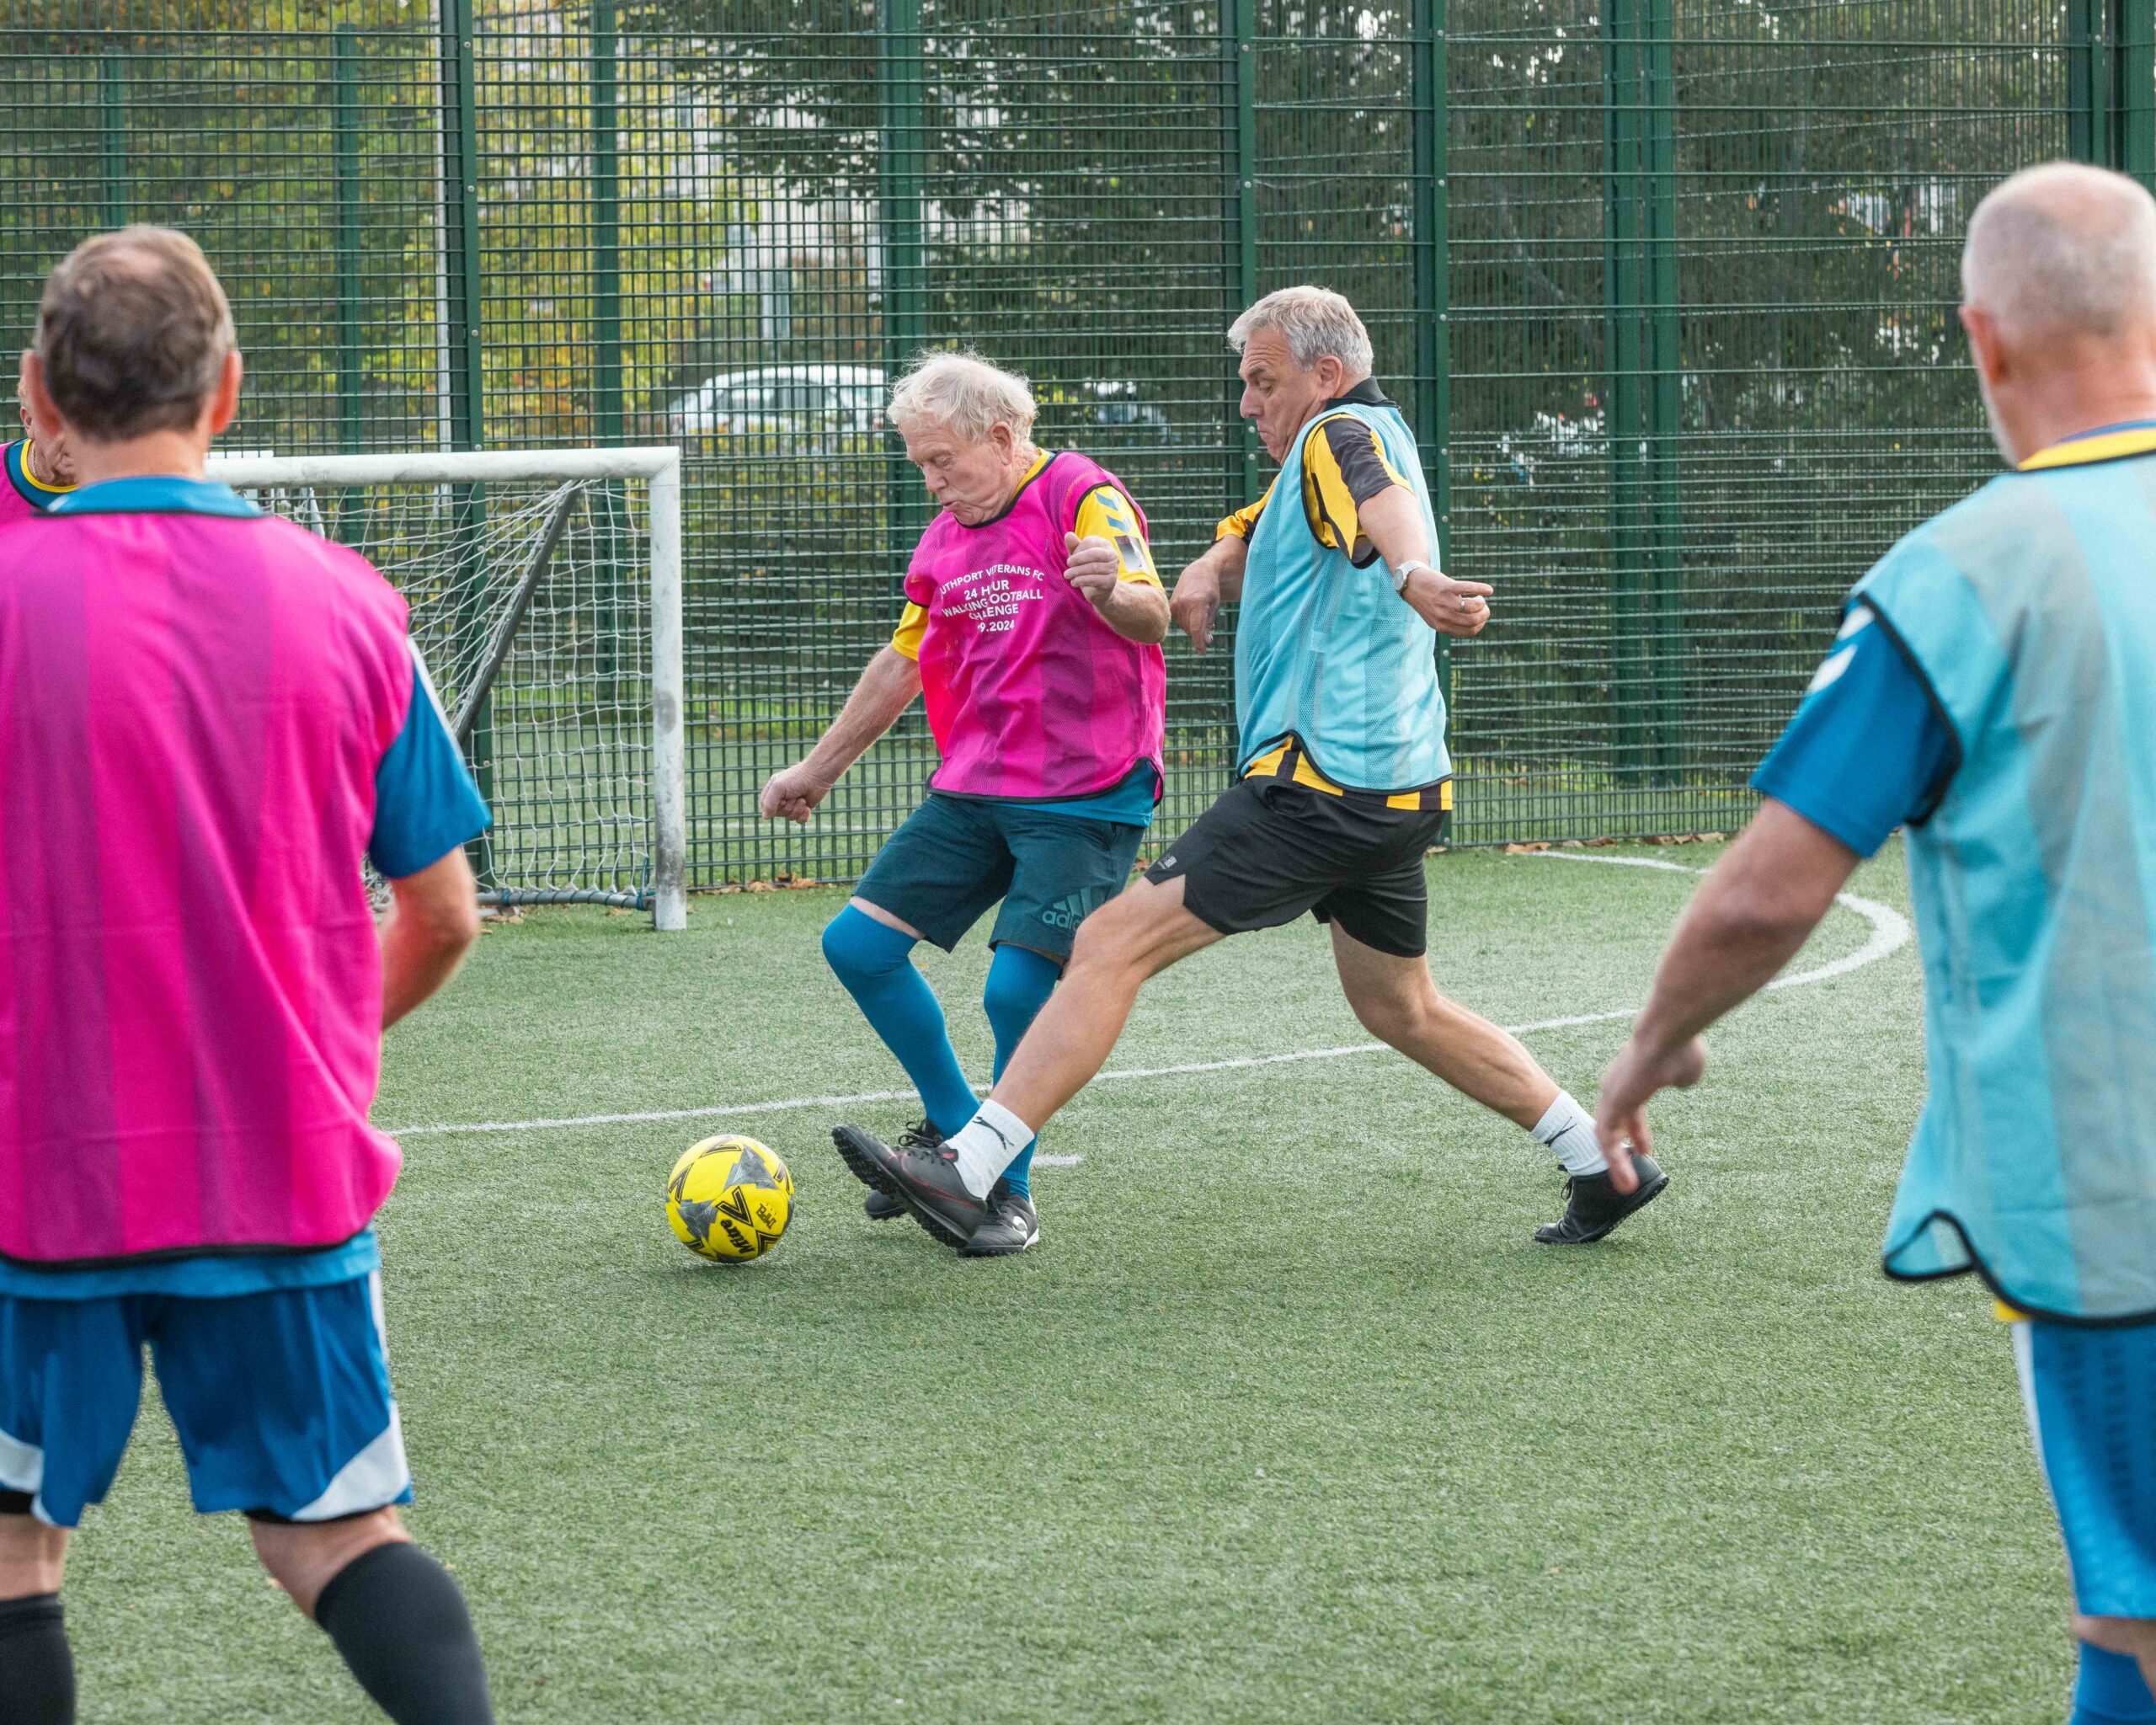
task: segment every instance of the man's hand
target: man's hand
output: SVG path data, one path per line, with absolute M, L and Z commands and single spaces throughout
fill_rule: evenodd
M 832 783 L 814 774 L 804 761 L 775 773 L 764 787 L 760 796 L 760 811 L 765 819 L 784 818 L 803 825 L 832 788 Z
M 1091 536 L 1082 538 L 1072 532 L 1066 532 L 1064 538 L 1067 558 L 1065 579 L 1097 610 L 1114 594 L 1120 577 L 1121 562 L 1114 546 L 1104 537 Z
M 1212 547 L 1186 567 L 1178 579 L 1171 602 L 1171 620 L 1187 635 L 1196 653 L 1202 654 L 1208 651 L 1222 604 L 1240 600 L 1248 550 L 1247 541 L 1239 536 L 1229 535 L 1217 539 Z
M 1441 633 L 1466 638 L 1479 633 L 1490 620 L 1491 611 L 1486 599 L 1495 590 L 1486 583 L 1454 580 L 1425 565 L 1412 570 L 1400 595 L 1425 622 Z
M 1652 1140 L 1645 1104 L 1659 1091 L 1666 1087 L 1689 1088 L 1699 1081 L 1705 1070 L 1706 1051 L 1703 1039 L 1695 1035 L 1671 1050 L 1651 1049 L 1636 1035 L 1604 1076 L 1596 1118 L 1598 1137 L 1609 1164 L 1613 1184 L 1620 1193 L 1630 1193 L 1638 1185 L 1630 1151 L 1652 1152 Z
M 1223 598 L 1218 573 L 1209 559 L 1202 558 L 1187 566 L 1179 577 L 1171 600 L 1171 614 L 1173 623 L 1187 635 L 1195 653 L 1202 656 L 1209 649 Z

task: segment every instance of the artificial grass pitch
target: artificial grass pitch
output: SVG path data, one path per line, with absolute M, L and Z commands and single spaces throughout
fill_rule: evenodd
M 409 1522 L 469 1590 L 504 1721 L 1404 1721 L 2044 1722 L 2063 1715 L 2069 1665 L 2063 1562 L 2019 1415 L 2006 1336 L 1974 1283 L 1897 1288 L 1876 1267 L 1892 1181 L 1921 1096 L 1919 970 L 1913 946 L 1840 979 L 1774 994 L 1717 1031 L 1707 1084 L 1657 1111 L 1670 1191 L 1604 1246 L 1563 1253 L 1528 1238 L 1561 1204 L 1561 1177 L 1525 1136 L 1388 1054 L 1102 1082 L 1053 1124 L 1043 1153 L 1084 1158 L 1036 1177 L 1044 1241 L 1021 1260 L 964 1262 L 906 1220 L 872 1225 L 827 1139 L 833 1109 L 407 1137 L 407 1173 L 382 1220 L 392 1360 L 419 1493 Z M 659 937 L 631 916 L 552 911 L 491 930 L 455 985 L 391 1036 L 378 1119 L 394 1127 L 628 1113 L 895 1089 L 904 1081 L 820 963 L 815 936 L 841 892 L 700 897 L 686 936 Z M 237 1519 L 191 1515 L 169 1427 L 152 1404 L 112 1498 L 77 1537 L 67 1591 L 87 1720 L 360 1721 L 374 1717 L 322 1637 L 262 1578 Z M 1689 878 L 1480 852 L 1433 858 L 1433 955 L 1441 987 L 1508 1025 L 1636 1004 Z M 1332 981 L 1325 932 L 1308 923 L 1222 943 L 1149 988 L 1112 1067 L 1154 1068 L 1364 1043 Z M 680 1148 L 716 1130 L 749 1132 L 787 1159 L 799 1187 L 792 1229 L 769 1258 L 739 1268 L 701 1263 L 670 1235 L 660 1188 Z M 988 1065 L 978 937 L 950 958 L 921 949 L 970 1071 Z M 1528 1038 L 1555 1076 L 1586 1099 L 1625 1030 L 1608 1022 Z M 1838 911 L 1799 966 L 1859 948 L 1867 925 Z M 1907 910 L 1897 848 L 1852 884 Z M 889 1101 L 845 1112 L 890 1130 L 909 1111 Z M 1614 854 L 1704 865 L 1706 846 Z

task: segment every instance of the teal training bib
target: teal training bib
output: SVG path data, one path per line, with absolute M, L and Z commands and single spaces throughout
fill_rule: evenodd
M 1925 969 L 1929 1091 L 1890 1220 L 1884 1258 L 1889 1274 L 1914 1279 L 1978 1268 L 2008 1301 L 2030 1313 L 2102 1322 L 2156 1315 L 2156 459 L 2146 457 L 2004 476 L 1903 540 L 1855 590 L 1910 651 L 1953 729 L 1961 758 L 1938 810 L 1908 838 L 1911 879 Z
M 1390 572 L 1376 555 L 1358 569 L 1346 552 L 1326 548 L 1315 538 L 1300 501 L 1304 444 L 1326 419 L 1344 414 L 1369 425 L 1390 463 L 1413 489 L 1433 553 L 1438 537 L 1413 436 L 1402 416 L 1389 405 L 1344 404 L 1313 419 L 1288 452 L 1273 495 L 1251 535 L 1236 627 L 1235 683 L 1239 729 L 1238 771 L 1289 733 L 1299 737 L 1318 772 L 1348 788 L 1397 791 L 1437 783 L 1452 772 L 1444 737 L 1446 712 L 1436 668 L 1436 633 L 1393 590 Z

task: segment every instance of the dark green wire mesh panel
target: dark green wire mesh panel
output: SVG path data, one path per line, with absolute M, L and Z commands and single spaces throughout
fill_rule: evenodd
M 926 344 L 965 341 L 1034 380 L 1046 446 L 1084 448 L 1121 474 L 1147 512 L 1168 580 L 1270 474 L 1235 410 L 1226 323 L 1262 291 L 1307 280 L 1348 292 L 1373 330 L 1380 378 L 1420 431 L 1454 571 L 1497 586 L 1497 623 L 1450 654 L 1460 842 L 1729 830 L 1750 812 L 1743 780 L 1796 702 L 1848 585 L 1896 536 L 1996 469 L 1953 319 L 1958 236 L 1977 196 L 2015 167 L 2064 154 L 2156 171 L 2156 90 L 2143 0 L 1855 0 L 1809 4 L 1694 0 L 0 0 L 0 81 L 10 170 L 0 183 L 0 318 L 26 333 L 42 275 L 80 237 L 125 219 L 173 222 L 199 237 L 230 287 L 250 371 L 246 409 L 227 446 L 280 452 L 678 441 L 686 459 L 691 881 L 853 877 L 918 798 L 933 750 L 916 713 L 859 765 L 805 830 L 759 820 L 757 785 L 809 746 L 898 616 L 905 557 L 928 518 L 923 493 L 877 411 L 892 373 Z M 1223 784 L 1232 750 L 1230 637 L 1203 659 L 1170 645 L 1169 795 L 1159 834 L 1171 836 Z M 626 569 L 591 574 L 601 638 L 640 612 Z
M 1451 49 L 1454 564 L 1498 585 L 1502 628 L 1455 656 L 1462 841 L 1732 829 L 1749 813 L 1742 783 L 1794 708 L 1849 585 L 1892 540 L 1998 470 L 1955 321 L 1960 238 L 1977 198 L 2009 171 L 2068 152 L 2064 9 L 1908 0 L 1891 3 L 1738 7 L 1695 0 L 1580 0 L 1573 4 L 1454 6 Z

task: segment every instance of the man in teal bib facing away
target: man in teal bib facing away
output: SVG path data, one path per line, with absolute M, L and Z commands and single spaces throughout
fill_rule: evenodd
M 1236 782 L 1129 890 L 1093 914 L 1079 931 L 1067 972 L 973 1119 L 942 1144 L 889 1146 L 849 1128 L 848 1158 L 877 1175 L 935 1234 L 959 1247 L 985 1222 L 998 1178 L 1040 1127 L 1105 1064 L 1145 980 L 1226 935 L 1281 926 L 1310 913 L 1329 925 L 1342 990 L 1365 1028 L 1446 1081 L 1529 1131 L 1572 1176 L 1567 1214 L 1536 1236 L 1556 1245 L 1597 1241 L 1662 1188 L 1659 1170 L 1627 1192 L 1617 1192 L 1587 1115 L 1513 1037 L 1437 992 L 1426 955 L 1426 858 L 1449 804 L 1451 770 L 1434 653 L 1438 633 L 1470 638 L 1488 622 L 1487 585 L 1451 580 L 1436 569 L 1437 532 L 1412 430 L 1372 380 L 1372 344 L 1352 305 L 1325 289 L 1296 286 L 1267 296 L 1228 332 L 1246 387 L 1241 409 L 1283 471 L 1266 497 L 1221 524 L 1214 547 L 1183 573 L 1171 610 L 1202 653 L 1220 603 L 1240 599 L 1235 676 L 1239 733 Z
M 1898 542 L 1854 590 L 1840 634 L 1788 729 L 1753 781 L 1769 799 L 1681 921 L 1630 1045 L 1605 1079 L 1599 1122 L 1620 1184 L 1629 1178 L 1623 1142 L 1648 1143 L 1644 1104 L 1660 1087 L 1696 1082 L 1705 1065 L 1700 1032 L 1766 982 L 1801 946 L 1856 863 L 1903 823 L 1924 965 L 1929 1092 L 1886 1230 L 1885 1269 L 1904 1280 L 1979 1274 L 2010 1323 L 2030 1423 L 2066 1539 L 2081 1661 L 2073 1725 L 2156 1721 L 2156 199 L 2126 177 L 2057 163 L 2014 176 L 1978 206 L 1965 243 L 1962 318 L 1998 444 L 2015 468 Z

